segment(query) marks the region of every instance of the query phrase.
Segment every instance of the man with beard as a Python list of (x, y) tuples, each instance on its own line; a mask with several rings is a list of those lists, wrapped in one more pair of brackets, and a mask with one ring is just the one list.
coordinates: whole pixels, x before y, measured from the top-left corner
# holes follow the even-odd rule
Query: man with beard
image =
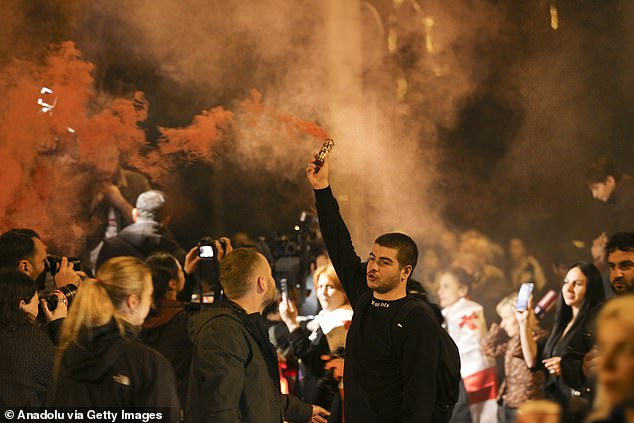
[[(405, 305), (414, 300), (407, 295), (406, 285), (417, 262), (418, 253), (416, 245), (410, 237), (401, 233), (383, 234), (376, 239), (366, 266), (355, 252), (348, 230), (339, 212), (338, 205), (329, 185), (329, 162), (327, 158), (319, 170), (313, 162), (306, 167), (307, 177), (314, 190), (320, 227), (329, 255), (354, 311), (346, 342), (344, 378), (344, 415), (346, 423), (445, 422), (450, 419), (455, 399), (450, 405), (441, 399), (439, 379), (445, 375), (444, 370), (439, 370), (443, 362), (441, 355), (450, 352), (442, 349), (441, 328), (428, 305), (422, 303), (412, 309)], [(455, 377), (456, 392), (459, 377)]]
[[(47, 248), (36, 232), (30, 229), (12, 229), (0, 235), (0, 268), (5, 268), (14, 269), (26, 274), (36, 281), (41, 288), (43, 288), (43, 279), (46, 275), (47, 265)], [(71, 284), (79, 285), (80, 281), (80, 276), (74, 272), (72, 263), (69, 263), (67, 257), (62, 257), (60, 267), (54, 277), (55, 286), (59, 288)]]
[(617, 296), (634, 292), (634, 232), (617, 232), (610, 237), (607, 242), (606, 249), (608, 260), (610, 282)]
[(261, 312), (276, 299), (276, 287), (269, 264), (264, 256), (252, 248), (240, 248), (230, 252), (220, 263), (220, 282), (225, 292), (225, 299), (212, 305), (210, 310), (191, 318), (189, 323), (190, 337), (194, 345), (188, 389), (187, 422), (243, 422), (280, 423), (284, 421), (326, 423), (327, 411), (320, 407), (304, 403), (295, 397), (281, 394), (277, 352), (270, 342), (262, 320)]

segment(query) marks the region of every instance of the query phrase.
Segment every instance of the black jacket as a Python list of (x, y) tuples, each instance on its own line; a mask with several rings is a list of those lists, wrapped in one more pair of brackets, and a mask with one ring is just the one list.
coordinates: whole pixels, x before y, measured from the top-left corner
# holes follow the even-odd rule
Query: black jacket
[(188, 399), (186, 421), (194, 423), (219, 423), (238, 422), (261, 423), (279, 423), (284, 420), (302, 423), (310, 420), (312, 413), (312, 406), (301, 402), (296, 397), (280, 394), (280, 378), (276, 351), (270, 342), (259, 313), (248, 314), (239, 306), (226, 300), (212, 305), (209, 310), (190, 319), (190, 336), (194, 345), (188, 391)]
[(109, 324), (82, 334), (78, 343), (70, 346), (63, 355), (59, 373), (55, 380), (47, 402), (49, 406), (60, 407), (91, 407), (150, 408), (161, 407), (171, 414), (172, 422), (179, 422), (180, 406), (176, 391), (174, 375), (170, 363), (158, 352), (134, 340), (134, 333), (137, 329), (128, 327), (123, 337), (114, 319)]
[[(339, 212), (339, 208), (330, 188), (315, 191), (317, 210), (322, 235), (334, 267), (354, 310), (352, 322), (347, 334), (344, 379), (344, 414), (346, 423), (367, 422), (385, 423), (392, 422), (409, 422), (426, 423), (446, 420), (448, 416), (436, 410), (437, 392), (436, 382), (440, 358), (439, 322), (430, 307), (416, 308), (406, 318), (396, 331), (402, 334), (398, 339), (392, 339), (391, 335), (395, 321), (384, 321), (391, 318), (387, 312), (384, 317), (375, 318), (374, 300), (366, 281), (366, 267), (354, 250), (349, 232)], [(401, 307), (403, 300), (392, 301), (393, 307)]]
[(173, 255), (182, 263), (184, 262), (185, 252), (177, 242), (169, 231), (156, 222), (152, 221), (137, 222), (124, 228), (116, 236), (106, 239), (100, 251), (96, 264), (97, 270), (101, 264), (111, 258), (122, 256), (131, 256), (145, 259), (154, 252), (162, 251), (167, 252)]
[(53, 371), (56, 349), (51, 339), (41, 327), (25, 322), (14, 329), (0, 333), (0, 408), (17, 407), (36, 407), (44, 405)]
[(159, 311), (158, 315), (148, 317), (145, 321), (138, 340), (161, 353), (172, 365), (177, 383), (177, 389), (181, 406), (185, 407), (187, 396), (187, 386), (193, 346), (188, 334), (188, 323), (189, 315), (184, 309), (184, 304), (177, 301), (161, 300)]

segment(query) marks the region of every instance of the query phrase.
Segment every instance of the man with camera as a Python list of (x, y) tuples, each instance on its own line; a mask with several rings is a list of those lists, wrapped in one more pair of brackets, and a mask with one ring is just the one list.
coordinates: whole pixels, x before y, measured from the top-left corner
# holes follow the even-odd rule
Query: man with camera
[(191, 318), (189, 324), (190, 334), (194, 347), (190, 372), (186, 421), (199, 423), (204, 422), (221, 423), (225, 422), (280, 423), (285, 420), (297, 422), (326, 423), (327, 411), (320, 407), (304, 403), (293, 396), (280, 394), (280, 378), (276, 350), (270, 342), (262, 320), (261, 312), (276, 299), (276, 286), (269, 263), (264, 256), (252, 248), (241, 248), (231, 251), (223, 258), (220, 252), (220, 281), (224, 291), (225, 299), (212, 305), (209, 310)]
[(46, 277), (47, 270), (51, 273), (56, 287), (60, 288), (72, 284), (78, 286), (81, 281), (81, 277), (75, 270), (75, 264), (66, 257), (57, 258), (49, 257), (47, 253), (47, 248), (37, 233), (30, 229), (12, 229), (0, 235), (0, 269), (5, 268), (18, 270), (28, 275), (34, 280), (39, 282)]
[(383, 234), (376, 239), (366, 266), (355, 252), (348, 230), (339, 212), (339, 207), (329, 185), (329, 162), (327, 157), (320, 168), (313, 162), (306, 167), (307, 177), (314, 190), (319, 221), (326, 248), (354, 311), (347, 338), (344, 377), (344, 415), (346, 423), (367, 422), (385, 423), (392, 422), (448, 422), (455, 402), (459, 378), (459, 366), (444, 367), (445, 357), (457, 358), (457, 350), (442, 338), (442, 329), (429, 306), (407, 295), (406, 286), (416, 264), (418, 255), (416, 244), (410, 237), (401, 233)]
[[(52, 342), (57, 343), (62, 322), (67, 314), (67, 306), (76, 292), (81, 281), (81, 276), (73, 269), (73, 265), (66, 256), (57, 261), (49, 260), (46, 246), (35, 231), (28, 229), (12, 229), (0, 235), (0, 269), (7, 269), (16, 270), (27, 275), (36, 282), (44, 280), (48, 273), (52, 274), (56, 289), (40, 301), (43, 316), (49, 324), (47, 328)], [(39, 283), (41, 289), (44, 284)]]

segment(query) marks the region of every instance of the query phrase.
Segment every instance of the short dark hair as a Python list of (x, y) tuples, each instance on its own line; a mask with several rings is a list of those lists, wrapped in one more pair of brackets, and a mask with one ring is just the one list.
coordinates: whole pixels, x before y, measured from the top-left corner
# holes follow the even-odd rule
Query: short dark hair
[(220, 263), (220, 283), (227, 298), (231, 300), (239, 299), (245, 295), (251, 287), (251, 279), (256, 271), (259, 264), (265, 258), (255, 248), (238, 248), (229, 253)]
[(0, 235), (0, 269), (17, 269), (20, 261), (25, 259), (30, 260), (33, 258), (35, 251), (35, 244), (31, 235), (23, 230), (17, 229), (13, 229)]
[(606, 247), (606, 251), (608, 255), (613, 252), (618, 250), (623, 251), (634, 252), (634, 232), (616, 232), (610, 236), (607, 242)]
[(167, 197), (163, 192), (156, 190), (144, 191), (139, 195), (136, 201), (136, 207), (138, 214), (138, 218), (141, 220), (159, 222), (168, 215), (167, 210)]
[(397, 251), (397, 258), (400, 268), (408, 265), (412, 267), (412, 273), (417, 263), (418, 255), (418, 248), (412, 238), (402, 233), (395, 232), (393, 233), (387, 233), (379, 236), (375, 241), (375, 243), (384, 247), (396, 249)]
[(18, 307), (21, 300), (29, 304), (37, 289), (35, 281), (27, 275), (15, 269), (2, 269), (0, 272), (0, 332), (12, 330), (21, 324), (29, 321), (28, 316)]
[(617, 172), (612, 164), (608, 159), (604, 158), (600, 158), (589, 165), (586, 171), (586, 184), (588, 185), (605, 182), (610, 175), (617, 181), (621, 178), (621, 174)]

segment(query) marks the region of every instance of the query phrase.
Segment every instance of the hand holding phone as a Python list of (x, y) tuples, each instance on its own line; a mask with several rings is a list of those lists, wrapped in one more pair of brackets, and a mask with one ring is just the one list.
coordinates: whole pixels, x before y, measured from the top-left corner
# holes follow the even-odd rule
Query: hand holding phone
[(534, 283), (523, 283), (520, 288), (517, 299), (515, 307), (517, 311), (526, 311), (528, 307), (529, 300), (533, 292), (534, 287)]

